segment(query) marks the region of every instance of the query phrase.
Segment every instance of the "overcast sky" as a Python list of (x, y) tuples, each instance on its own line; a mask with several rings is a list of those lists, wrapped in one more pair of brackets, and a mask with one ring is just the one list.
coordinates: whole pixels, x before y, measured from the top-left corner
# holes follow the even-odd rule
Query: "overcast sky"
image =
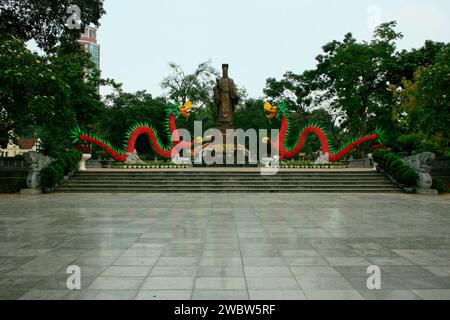
[(230, 63), (230, 75), (238, 85), (245, 87), (252, 98), (262, 96), (267, 77), (279, 78), (288, 70), (298, 73), (315, 66), (315, 56), (319, 54), (323, 45), (331, 40), (342, 40), (345, 33), (352, 32), (358, 40), (370, 40), (372, 32), (371, 26), (379, 22), (398, 20), (397, 30), (404, 34), (404, 39), (399, 43), (399, 47), (408, 49), (422, 46), (426, 39), (450, 42), (450, 0), (407, 1), (403, 0), (344, 0), (229, 0), (225, 1), (209, 0), (105, 0), (105, 7), (107, 14), (103, 16), (98, 34), (98, 40), (101, 46), (101, 65), (102, 75), (123, 83), (125, 91), (147, 90), (155, 96), (161, 94), (160, 81), (169, 74), (168, 62), (180, 63), (187, 72), (192, 72), (199, 63), (210, 59), (218, 70), (222, 63)]

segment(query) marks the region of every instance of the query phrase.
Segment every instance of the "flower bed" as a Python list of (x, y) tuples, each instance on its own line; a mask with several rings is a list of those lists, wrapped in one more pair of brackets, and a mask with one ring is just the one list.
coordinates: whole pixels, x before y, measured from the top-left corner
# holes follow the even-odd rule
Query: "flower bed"
[(116, 163), (112, 163), (111, 167), (117, 169), (158, 169), (162, 168), (165, 169), (186, 168), (191, 167), (191, 165), (183, 164), (176, 164), (169, 162), (151, 162), (140, 164), (132, 164), (120, 163), (114, 162)]
[(349, 163), (340, 161), (341, 162), (331, 162), (323, 164), (316, 164), (313, 162), (304, 161), (300, 162), (288, 161), (282, 161), (280, 165), (281, 168), (288, 168), (317, 169), (329, 169), (344, 168), (348, 168), (348, 164)]

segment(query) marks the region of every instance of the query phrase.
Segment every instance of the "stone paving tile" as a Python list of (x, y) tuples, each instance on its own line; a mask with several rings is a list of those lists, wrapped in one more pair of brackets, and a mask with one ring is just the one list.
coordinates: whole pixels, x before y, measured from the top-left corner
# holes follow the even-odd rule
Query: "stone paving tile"
[(152, 257), (127, 257), (121, 256), (114, 261), (114, 265), (117, 266), (148, 266), (146, 267), (152, 266), (156, 263), (157, 259), (158, 258)]
[(12, 276), (8, 275), (0, 279), (0, 285), (1, 291), (6, 290), (28, 290), (34, 287), (39, 283), (48, 279), (48, 276), (38, 276), (34, 275), (26, 276)]
[(279, 257), (245, 257), (241, 258), (243, 259), (244, 266), (261, 267), (286, 266), (286, 262), (283, 258)]
[(370, 261), (362, 257), (327, 257), (326, 259), (330, 265), (335, 266), (367, 266), (371, 265)]
[(190, 299), (192, 294), (192, 290), (140, 290), (137, 294), (135, 298), (137, 300), (188, 300)]
[(138, 290), (144, 281), (144, 277), (106, 277), (102, 276), (97, 278), (96, 280), (92, 282), (88, 289), (103, 290)]
[(192, 290), (194, 283), (195, 277), (178, 277), (180, 276), (172, 277), (155, 277), (151, 276), (146, 279), (142, 286), (142, 289), (147, 290), (162, 290), (166, 289), (185, 290)]
[(150, 273), (151, 267), (145, 267), (123, 266), (111, 266), (103, 272), (101, 276), (110, 277), (122, 277), (126, 276), (133, 277), (146, 277)]
[(244, 269), (240, 266), (200, 266), (198, 267), (197, 276), (200, 277), (204, 278), (207, 277), (244, 277)]
[(138, 292), (137, 290), (98, 290), (89, 289), (85, 290), (77, 291), (72, 292), (62, 298), (65, 300), (133, 300)]
[(306, 300), (306, 296), (304, 294), (302, 290), (249, 290), (249, 294), (250, 300)]
[(278, 277), (264, 277), (262, 278), (246, 278), (247, 286), (249, 290), (272, 289), (300, 289), (298, 282), (294, 278)]
[(328, 276), (311, 276), (307, 277), (303, 277), (297, 278), (297, 280), (303, 290), (349, 290), (353, 289), (352, 285), (342, 277)]
[(193, 277), (197, 275), (197, 271), (198, 267), (194, 266), (195, 267), (183, 266), (176, 266), (172, 267), (168, 266), (154, 266), (150, 273), (150, 276), (156, 277), (163, 276), (161, 277), (170, 276), (191, 276)]
[(26, 289), (21, 289), (23, 290), (17, 289), (15, 290), (1, 290), (0, 293), (0, 300), (16, 300), (18, 299), (25, 294), (28, 290)]
[(423, 270), (424, 269), (439, 277), (450, 277), (450, 267), (444, 266), (423, 266)]
[(245, 275), (247, 278), (252, 277), (293, 277), (292, 273), (288, 267), (256, 267), (246, 266), (244, 267)]
[(329, 266), (292, 266), (291, 265), (290, 270), (294, 276), (295, 277), (299, 278), (305, 276), (309, 276), (313, 275), (320, 276), (339, 276), (339, 274), (333, 267)]
[(197, 257), (160, 257), (155, 265), (158, 266), (197, 266), (198, 264), (199, 258)]
[(194, 290), (192, 294), (192, 299), (195, 300), (249, 300), (248, 292), (245, 290)]
[(450, 289), (420, 289), (418, 290), (412, 290), (414, 293), (423, 299), (428, 300), (450, 300)]
[(194, 289), (199, 290), (246, 290), (246, 285), (245, 278), (235, 277), (197, 277), (195, 281)]
[(364, 298), (355, 290), (306, 290), (304, 292), (308, 300), (363, 300)]
[(199, 262), (199, 266), (242, 266), (242, 261), (241, 257), (202, 257)]
[(326, 266), (329, 264), (328, 263), (324, 258), (320, 257), (286, 257), (285, 259), (287, 264), (291, 267), (296, 266)]
[(421, 298), (411, 290), (395, 290), (391, 289), (387, 290), (372, 290), (366, 289), (357, 291), (367, 300), (421, 300)]
[(70, 292), (69, 290), (47, 290), (31, 289), (22, 295), (19, 299), (20, 300), (60, 300), (65, 298)]

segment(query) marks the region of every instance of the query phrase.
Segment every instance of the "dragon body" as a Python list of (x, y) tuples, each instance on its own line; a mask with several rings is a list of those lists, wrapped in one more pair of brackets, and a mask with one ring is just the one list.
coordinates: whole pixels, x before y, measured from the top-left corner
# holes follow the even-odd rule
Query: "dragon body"
[(146, 122), (136, 124), (130, 128), (125, 137), (123, 146), (120, 148), (115, 147), (108, 141), (94, 134), (85, 133), (78, 127), (72, 130), (73, 143), (84, 142), (95, 144), (109, 153), (116, 162), (125, 162), (127, 159), (127, 155), (134, 152), (137, 138), (142, 135), (147, 135), (156, 153), (165, 158), (170, 158), (183, 148), (191, 147), (195, 142), (184, 141), (180, 141), (180, 137), (177, 131), (175, 121), (179, 116), (188, 117), (192, 109), (192, 105), (189, 101), (182, 105), (178, 105), (172, 104), (167, 107), (166, 112), (166, 117), (165, 130), (167, 138), (167, 144), (163, 143), (160, 136), (154, 126)]
[(310, 134), (314, 134), (319, 138), (321, 146), (321, 150), (324, 155), (328, 153), (328, 161), (332, 162), (340, 160), (343, 156), (347, 154), (353, 149), (364, 142), (371, 141), (377, 141), (382, 144), (384, 134), (382, 129), (378, 128), (373, 132), (365, 136), (357, 138), (349, 139), (340, 149), (336, 150), (330, 142), (331, 141), (327, 133), (320, 125), (321, 124), (313, 123), (309, 124), (301, 130), (294, 144), (289, 144), (292, 132), (292, 127), (286, 105), (284, 101), (277, 106), (273, 106), (267, 102), (264, 105), (264, 109), (267, 113), (266, 117), (269, 119), (276, 117), (282, 121), (277, 143), (271, 142), (272, 146), (278, 150), (280, 158), (280, 160), (293, 158), (296, 155), (301, 151), (305, 143), (306, 139)]

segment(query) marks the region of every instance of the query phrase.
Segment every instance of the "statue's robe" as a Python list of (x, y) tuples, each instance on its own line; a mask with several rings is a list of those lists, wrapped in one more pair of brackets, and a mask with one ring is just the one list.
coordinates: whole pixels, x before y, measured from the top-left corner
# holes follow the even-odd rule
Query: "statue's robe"
[(222, 125), (232, 126), (233, 114), (235, 110), (235, 106), (238, 102), (238, 97), (236, 87), (233, 80), (227, 77), (228, 78), (222, 78), (217, 80), (217, 84), (214, 88), (214, 100), (217, 106), (217, 113), (218, 123)]

